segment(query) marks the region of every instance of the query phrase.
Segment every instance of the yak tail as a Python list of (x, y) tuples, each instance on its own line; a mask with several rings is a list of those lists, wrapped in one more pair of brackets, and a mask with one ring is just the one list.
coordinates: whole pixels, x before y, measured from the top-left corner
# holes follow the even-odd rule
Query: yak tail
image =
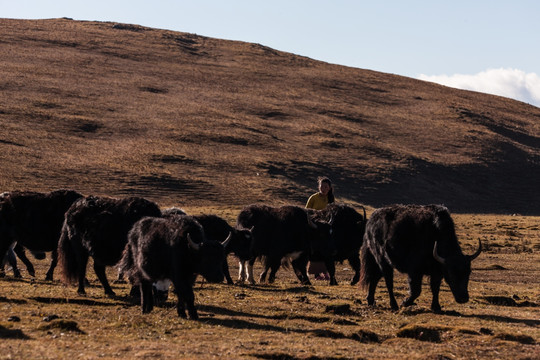
[(379, 273), (381, 272), (376, 260), (370, 250), (365, 241), (360, 251), (361, 262), (360, 279), (359, 283), (361, 289), (366, 290), (374, 278), (380, 278), (381, 274)]
[(281, 266), (286, 269), (288, 269), (292, 268), (292, 259), (289, 257), (283, 257), (281, 260)]
[(263, 255), (256, 258), (258, 259), (256, 260), (260, 261), (264, 269), (268, 263), (268, 257)]
[(117, 266), (119, 272), (119, 276), (123, 275), (127, 276), (130, 280), (131, 282), (131, 274), (133, 270), (134, 267), (133, 254), (131, 247), (128, 242), (125, 247), (123, 251), (122, 257)]
[(58, 264), (61, 270), (61, 275), (62, 281), (66, 284), (70, 284), (75, 283), (78, 279), (78, 263), (76, 254), (73, 243), (75, 237), (66, 222), (64, 221), (58, 245)]

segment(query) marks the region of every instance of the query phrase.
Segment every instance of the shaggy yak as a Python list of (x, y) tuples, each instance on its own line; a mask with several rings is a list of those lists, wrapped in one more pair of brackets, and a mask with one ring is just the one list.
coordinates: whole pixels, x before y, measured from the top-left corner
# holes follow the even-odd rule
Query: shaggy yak
[(186, 317), (185, 311), (186, 307), (191, 319), (199, 318), (194, 303), (193, 282), (197, 274), (202, 274), (209, 282), (223, 282), (222, 264), (225, 260), (224, 248), (229, 240), (222, 243), (205, 239), (204, 229), (193, 217), (185, 215), (173, 215), (162, 218), (155, 218), (147, 217), (137, 222), (129, 233), (129, 239), (119, 267), (126, 273), (131, 283), (140, 288), (142, 313), (149, 313), (153, 308), (153, 300), (152, 283), (169, 280), (173, 283), (177, 298), (177, 312), (180, 317)]
[(393, 292), (393, 268), (408, 275), (409, 295), (401, 305), (411, 306), (421, 293), (422, 279), (424, 275), (430, 276), (432, 299), (431, 310), (440, 313), (439, 294), (442, 277), (447, 282), (457, 303), (464, 303), (469, 300), (468, 283), (471, 270), (471, 262), (481, 253), (481, 242), (475, 255), (464, 255), (458, 242), (453, 221), (447, 208), (439, 205), (395, 205), (376, 210), (367, 222), (364, 242), (361, 251), (362, 262), (361, 271), (361, 283), (364, 288), (368, 288), (367, 302), (370, 306), (375, 304), (374, 295), (379, 279), (384, 276), (390, 299), (390, 307), (395, 310), (399, 308)]
[(114, 292), (111, 288), (107, 279), (105, 271), (106, 266), (115, 266), (122, 257), (122, 253), (126, 245), (128, 232), (137, 221), (146, 216), (152, 216), (157, 217), (161, 216), (161, 212), (157, 204), (141, 197), (132, 197), (120, 199), (93, 196), (89, 196), (74, 203), (66, 213), (58, 248), (60, 264), (63, 271), (64, 282), (71, 283), (78, 281), (78, 294), (85, 294), (85, 281), (86, 269), (89, 256), (92, 256), (94, 263), (94, 270), (107, 295), (113, 296)]
[(325, 264), (330, 277), (329, 285), (338, 285), (337, 281), (335, 277), (335, 262), (341, 262), (347, 259), (354, 272), (350, 284), (354, 285), (359, 282), (360, 274), (360, 250), (363, 240), (366, 223), (366, 213), (364, 208), (363, 215), (359, 214), (353, 207), (345, 204), (335, 203), (331, 203), (325, 209), (319, 210), (314, 210), (308, 209), (311, 217), (314, 221), (320, 221), (328, 222), (331, 227), (331, 238), (337, 253), (332, 257), (325, 256), (324, 254), (313, 254), (312, 261), (320, 261), (326, 259)]
[[(250, 248), (252, 235), (250, 229), (237, 229), (233, 227), (224, 219), (216, 215), (210, 214), (203, 214), (194, 216), (195, 219), (201, 224), (208, 239), (220, 242), (230, 239), (225, 249), (226, 256), (232, 253), (238, 258), (240, 262), (249, 260), (250, 256)], [(167, 217), (173, 215), (185, 215), (185, 212), (181, 209), (175, 207), (163, 210), (163, 217)], [(228, 284), (233, 284), (233, 281), (230, 275), (228, 264), (226, 260), (223, 264), (223, 273)]]
[(253, 268), (254, 263), (260, 256), (263, 260), (264, 269), (259, 278), (260, 283), (265, 282), (268, 270), (271, 271), (268, 280), (271, 284), (275, 279), (275, 275), (281, 264), (282, 260), (290, 259), (296, 276), (302, 284), (307, 285), (311, 284), (306, 272), (307, 264), (312, 254), (317, 253), (330, 258), (335, 255), (335, 251), (330, 240), (330, 225), (323, 222), (315, 222), (311, 221), (306, 210), (297, 206), (291, 206), (273, 207), (258, 204), (248, 206), (242, 210), (238, 216), (236, 228), (241, 229), (250, 229), (253, 237), (250, 248), (250, 259), (246, 265), (246, 261), (240, 263), (239, 278), (240, 283), (245, 280), (245, 270), (247, 264), (247, 280), (254, 285)]
[(0, 260), (4, 258), (15, 242), (17, 243), (14, 250), (26, 266), (30, 275), (35, 276), (34, 267), (25, 255), (24, 247), (30, 250), (38, 260), (45, 257), (44, 252), (51, 252), (51, 263), (45, 279), (52, 280), (54, 271), (57, 264), (57, 248), (65, 213), (72, 204), (84, 196), (75, 191), (62, 189), (46, 193), (23, 191), (7, 192), (0, 194)]
[[(252, 236), (250, 229), (238, 229), (234, 228), (227, 223), (227, 221), (215, 215), (199, 215), (194, 217), (202, 226), (208, 239), (221, 242), (225, 239), (230, 239), (227, 246), (225, 248), (225, 253), (226, 255), (234, 253), (240, 262), (250, 260), (250, 248)], [(229, 268), (226, 260), (223, 264), (223, 272), (228, 284), (233, 284), (233, 281), (230, 275)]]

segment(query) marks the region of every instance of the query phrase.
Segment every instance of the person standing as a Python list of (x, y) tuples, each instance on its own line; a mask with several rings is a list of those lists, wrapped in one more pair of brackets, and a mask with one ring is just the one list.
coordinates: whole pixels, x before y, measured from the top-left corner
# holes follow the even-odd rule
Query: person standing
[(321, 210), (325, 208), (329, 204), (335, 201), (332, 184), (331, 180), (327, 177), (318, 177), (318, 192), (310, 196), (307, 202), (305, 207), (317, 210)]
[[(321, 210), (326, 208), (328, 204), (333, 203), (335, 200), (332, 183), (328, 177), (318, 177), (318, 192), (310, 196), (307, 202), (305, 207), (310, 209)], [(329, 275), (324, 262), (320, 261), (314, 261), (309, 263), (308, 270), (308, 274), (314, 274), (317, 280), (329, 280)]]

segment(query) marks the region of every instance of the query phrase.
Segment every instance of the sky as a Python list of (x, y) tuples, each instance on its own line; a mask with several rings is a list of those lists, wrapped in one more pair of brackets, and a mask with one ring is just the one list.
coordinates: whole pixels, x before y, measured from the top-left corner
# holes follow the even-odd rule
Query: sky
[(420, 1), (416, 0), (277, 0), (269, 1), (247, 0), (128, 0), (95, 0), (89, 1), (67, 0), (0, 0), (0, 18), (37, 19), (68, 17), (76, 20), (109, 21), (191, 33), (216, 38), (257, 43), (276, 49), (331, 63), (411, 77), (458, 88), (490, 93), (516, 99), (540, 108), (540, 0), (455, 0), (451, 1), (433, 0)]

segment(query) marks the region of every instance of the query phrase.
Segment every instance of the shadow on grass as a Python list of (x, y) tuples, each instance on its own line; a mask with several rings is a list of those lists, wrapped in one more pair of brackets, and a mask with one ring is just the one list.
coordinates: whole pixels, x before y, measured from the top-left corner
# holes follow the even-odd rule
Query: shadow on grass
[(493, 315), (477, 314), (464, 314), (457, 312), (453, 311), (444, 312), (444, 315), (461, 317), (468, 318), (478, 318), (478, 319), (494, 321), (503, 323), (507, 323), (524, 324), (532, 327), (536, 327), (540, 325), (540, 320), (536, 319), (522, 319), (514, 318), (506, 316)]
[[(361, 331), (353, 334), (347, 334), (340, 332), (327, 329), (302, 329), (291, 327), (285, 327), (269, 324), (263, 324), (256, 322), (236, 318), (230, 319), (221, 319), (210, 317), (199, 320), (201, 323), (234, 329), (244, 329), (266, 331), (272, 331), (282, 333), (296, 333), (309, 335), (317, 337), (335, 339), (350, 339), (359, 342), (378, 342), (380, 341), (378, 337), (375, 333)], [(273, 319), (273, 316), (265, 316), (264, 318)], [(295, 319), (301, 318), (304, 319), (304, 317), (295, 317)], [(318, 323), (321, 319), (317, 318)], [(328, 321), (326, 318), (324, 322)], [(239, 313), (245, 315), (245, 313)]]
[(252, 290), (264, 292), (285, 293), (305, 294), (318, 295), (326, 295), (325, 293), (314, 290), (314, 288), (310, 286), (297, 286), (285, 288), (277, 288), (269, 284), (258, 284), (254, 285), (237, 285), (237, 286), (251, 289)]
[(269, 315), (249, 313), (241, 311), (238, 311), (211, 305), (198, 305), (197, 308), (202, 311), (210, 313), (215, 314), (234, 317), (241, 317), (256, 318), (274, 320), (283, 320), (288, 319), (293, 320), (303, 320), (315, 323), (324, 323), (333, 321), (331, 317), (323, 317), (311, 316), (297, 315), (281, 314)]
[(337, 339), (348, 339), (363, 343), (368, 342), (379, 342), (378, 336), (373, 333), (370, 334), (368, 339), (360, 333), (356, 333), (348, 335), (341, 332), (325, 329), (300, 329), (288, 327), (284, 327), (268, 324), (261, 324), (259, 323), (236, 319), (224, 319), (209, 318), (200, 320), (202, 323), (235, 329), (243, 329), (267, 331), (272, 331), (282, 333), (296, 333), (309, 335), (322, 338)]
[(105, 306), (103, 307), (112, 306), (125, 305), (129, 305), (129, 303), (120, 302), (122, 303), (114, 302), (103, 302), (92, 299), (75, 299), (65, 298), (43, 297), (31, 297), (29, 299), (42, 303), (51, 304), (73, 304), (89, 306)]
[(22, 330), (18, 329), (9, 329), (4, 327), (0, 325), (0, 339), (24, 339), (22, 340), (30, 339), (30, 337), (23, 333)]
[(0, 302), (10, 303), (19, 304), (26, 304), (27, 302), (27, 300), (21, 299), (9, 299), (3, 296), (0, 296)]

